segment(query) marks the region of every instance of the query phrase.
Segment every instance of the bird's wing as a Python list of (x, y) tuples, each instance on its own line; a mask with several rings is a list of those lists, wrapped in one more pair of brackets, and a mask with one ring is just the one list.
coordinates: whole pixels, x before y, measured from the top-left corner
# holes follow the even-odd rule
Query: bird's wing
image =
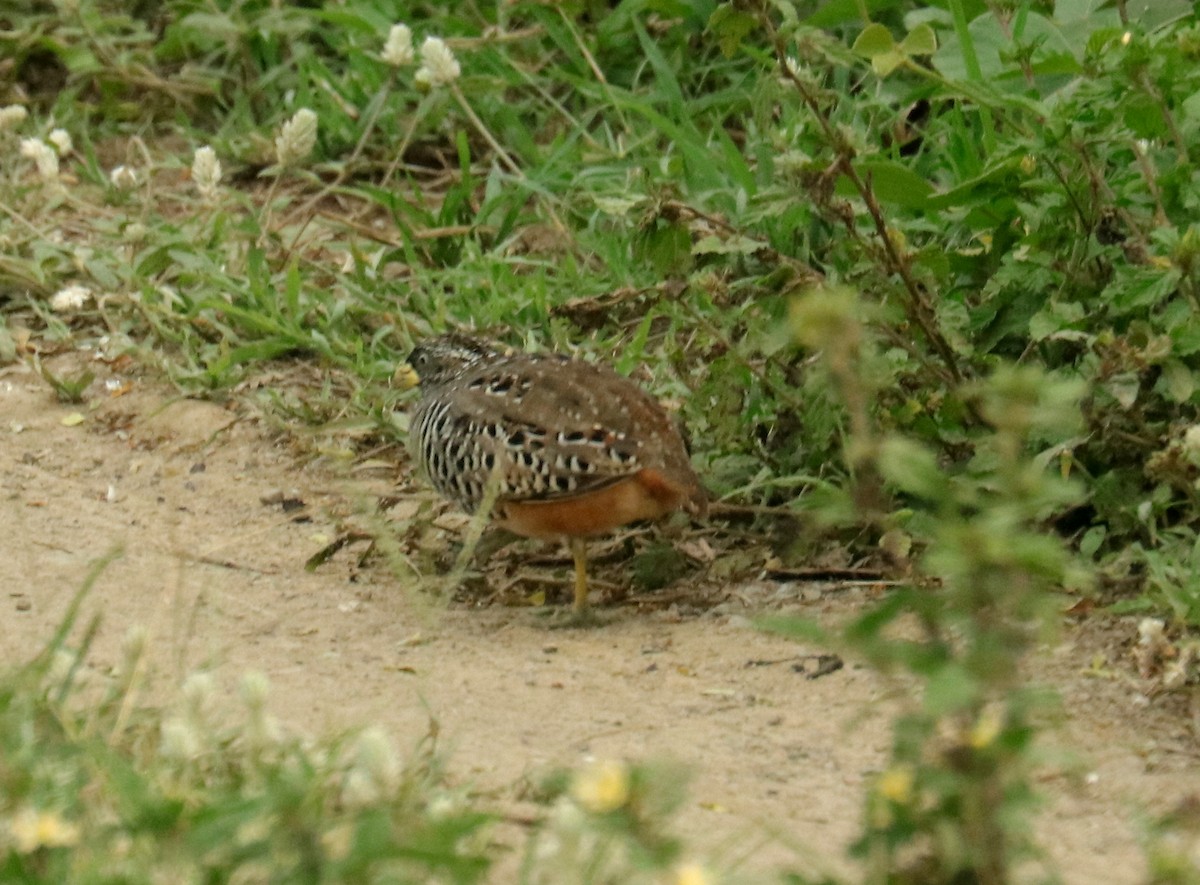
[(420, 455), (437, 487), (473, 511), (490, 482), (497, 482), (499, 498), (513, 500), (539, 499), (573, 495), (595, 490), (646, 468), (669, 472), (687, 453), (670, 419), (654, 399), (629, 380), (608, 369), (551, 355), (536, 357), (521, 355), (474, 370), (442, 391), (420, 420), (428, 421), (432, 436), (444, 441), (440, 448), (429, 444)]

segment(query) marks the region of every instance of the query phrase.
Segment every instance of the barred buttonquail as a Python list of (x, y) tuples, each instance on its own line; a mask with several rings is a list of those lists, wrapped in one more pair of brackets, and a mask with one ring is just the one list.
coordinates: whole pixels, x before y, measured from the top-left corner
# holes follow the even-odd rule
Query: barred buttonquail
[(557, 354), (526, 354), (457, 333), (420, 343), (397, 375), (420, 385), (421, 397), (410, 420), (410, 449), (438, 491), (471, 513), (477, 510), (493, 482), (496, 494), (492, 518), (511, 531), (536, 539), (569, 539), (575, 563), (575, 610), (586, 607), (587, 587), (585, 539), (640, 519), (656, 519), (680, 507), (704, 515), (708, 502), (677, 428), (658, 402), (633, 382), (610, 369)]

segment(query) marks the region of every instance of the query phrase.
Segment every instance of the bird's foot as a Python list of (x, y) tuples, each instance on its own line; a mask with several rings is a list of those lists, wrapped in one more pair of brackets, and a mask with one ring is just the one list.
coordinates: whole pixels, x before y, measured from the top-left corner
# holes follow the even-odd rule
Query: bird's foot
[(611, 618), (603, 615), (591, 606), (563, 608), (556, 607), (543, 609), (542, 615), (546, 620), (546, 626), (550, 629), (586, 629), (602, 627), (610, 623)]

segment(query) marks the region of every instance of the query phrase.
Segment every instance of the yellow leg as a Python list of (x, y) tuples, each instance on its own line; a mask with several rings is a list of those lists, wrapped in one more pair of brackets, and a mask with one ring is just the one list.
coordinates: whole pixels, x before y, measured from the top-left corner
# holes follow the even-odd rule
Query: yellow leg
[(587, 608), (587, 597), (586, 544), (584, 540), (576, 537), (570, 539), (570, 547), (573, 555), (575, 568), (574, 603), (574, 611), (580, 612)]

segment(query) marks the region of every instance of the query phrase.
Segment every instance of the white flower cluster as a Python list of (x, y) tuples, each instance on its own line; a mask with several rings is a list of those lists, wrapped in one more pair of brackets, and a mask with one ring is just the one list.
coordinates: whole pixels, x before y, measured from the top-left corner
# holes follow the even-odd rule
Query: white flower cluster
[(1190, 456), (1194, 463), (1200, 463), (1200, 425), (1193, 425), (1188, 428), (1185, 433), (1183, 439), (1183, 448), (1185, 453)]
[(47, 139), (56, 149), (60, 156), (65, 156), (71, 153), (74, 148), (72, 139), (69, 133), (64, 129), (60, 128), (56, 128), (49, 133)]
[(276, 157), (279, 166), (288, 167), (296, 165), (309, 155), (315, 145), (317, 134), (318, 118), (315, 112), (308, 108), (301, 108), (283, 126), (275, 141)]
[(406, 24), (396, 24), (391, 27), (381, 55), (382, 60), (387, 64), (397, 67), (409, 64), (414, 60), (414, 52), (411, 29)]
[(123, 164), (113, 167), (109, 174), (109, 178), (112, 185), (119, 190), (128, 190), (137, 186), (139, 182), (139, 178), (137, 170), (133, 167)]
[(93, 293), (88, 287), (76, 284), (72, 284), (57, 291), (50, 299), (50, 308), (56, 312), (68, 312), (80, 310), (92, 299)]
[[(390, 27), (379, 57), (389, 66), (398, 67), (410, 64), (419, 58), (420, 64), (414, 76), (414, 83), (421, 89), (427, 90), (450, 86), (461, 76), (461, 67), (447, 43), (439, 37), (427, 36), (422, 43), (418, 52), (414, 47), (412, 30), (407, 24), (397, 23)], [(316, 113), (308, 108), (301, 108), (281, 128), (274, 142), (277, 166), (285, 168), (296, 166), (306, 159), (315, 146), (319, 121)], [(220, 177), (220, 164), (208, 148), (202, 148), (196, 152), (191, 175), (205, 200), (213, 200)]]
[(399, 787), (404, 773), (403, 761), (389, 736), (380, 727), (372, 726), (360, 733), (353, 748), (354, 758), (346, 774), (342, 787), (342, 799), (347, 805), (362, 806), (378, 802), (394, 794)]
[[(429, 89), (447, 86), (455, 82), (461, 75), (461, 66), (444, 40), (435, 36), (427, 36), (420, 46), (420, 64), (413, 80), (418, 86)], [(412, 30), (406, 25), (399, 22), (391, 27), (380, 56), (384, 63), (398, 67), (412, 63), (418, 54), (414, 51)]]
[(1180, 689), (1189, 684), (1200, 682), (1200, 640), (1174, 640), (1168, 637), (1165, 621), (1154, 618), (1145, 618), (1138, 623), (1138, 641), (1134, 654), (1140, 675), (1169, 691)]
[(27, 109), (23, 106), (14, 104), (0, 108), (0, 132), (17, 128), (24, 122), (28, 115)]
[(165, 717), (160, 725), (159, 752), (161, 756), (186, 764), (194, 761), (219, 743), (220, 733), (216, 700), (216, 682), (210, 674), (203, 672), (195, 672), (188, 676), (181, 689), (177, 711)]
[[(55, 127), (44, 140), (34, 137), (20, 139), (20, 156), (34, 161), (39, 178), (48, 183), (55, 183), (59, 181), (60, 167), (59, 158), (69, 155), (74, 149), (72, 138), (65, 129)], [(20, 125), (27, 117), (27, 111), (23, 106), (11, 105), (0, 109), (0, 132)]]
[(191, 172), (192, 179), (201, 197), (208, 202), (213, 202), (216, 198), (222, 174), (221, 164), (214, 151), (210, 146), (202, 146), (195, 151)]
[(54, 182), (58, 180), (59, 174), (59, 155), (50, 145), (38, 138), (27, 138), (21, 140), (20, 147), (21, 156), (34, 161), (40, 178), (48, 182)]
[(420, 52), (422, 62), (415, 75), (414, 79), (417, 84), (435, 88), (448, 85), (456, 81), (461, 73), (461, 67), (448, 46), (441, 38), (431, 36), (426, 38), (422, 44)]
[[(20, 156), (34, 161), (39, 178), (46, 182), (57, 183), (59, 179), (60, 167), (59, 158), (68, 156), (75, 150), (71, 134), (63, 128), (54, 128), (44, 139), (33, 137), (20, 139)], [(19, 128), (28, 119), (28, 110), (22, 105), (15, 104), (0, 107), (0, 134)]]

